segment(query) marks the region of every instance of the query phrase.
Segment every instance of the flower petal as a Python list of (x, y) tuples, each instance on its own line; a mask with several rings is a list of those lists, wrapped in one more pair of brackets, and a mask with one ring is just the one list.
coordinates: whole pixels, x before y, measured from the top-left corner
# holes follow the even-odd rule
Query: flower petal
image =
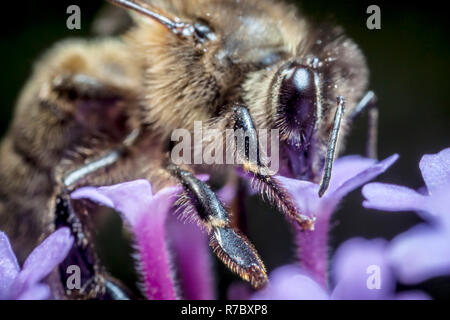
[(64, 227), (59, 229), (46, 238), (42, 243), (33, 250), (24, 263), (23, 269), (19, 273), (13, 284), (11, 289), (13, 297), (18, 297), (25, 293), (26, 290), (30, 289), (37, 284), (43, 279), (50, 274), (50, 272), (64, 260), (72, 247), (74, 240), (69, 229)]
[(107, 207), (114, 208), (115, 206), (113, 202), (110, 198), (100, 191), (102, 188), (89, 187), (86, 187), (78, 189), (71, 193), (71, 198), (75, 200), (86, 199), (88, 199), (100, 205), (106, 206)]
[(340, 158), (336, 160), (333, 166), (333, 170), (329, 188), (327, 192), (332, 193), (341, 186), (345, 182), (371, 167), (378, 162), (374, 159), (366, 158), (359, 156), (355, 155), (351, 155)]
[(282, 176), (276, 176), (276, 178), (280, 183), (293, 198), (298, 208), (302, 214), (312, 217), (322, 210), (320, 210), (321, 200), (318, 195), (319, 186), (311, 182), (294, 179)]
[(359, 187), (383, 173), (389, 168), (398, 160), (399, 156), (395, 154), (386, 159), (373, 165), (369, 167), (363, 171), (358, 173), (344, 182), (337, 188), (332, 192), (325, 194), (325, 197), (328, 197), (336, 199), (341, 199), (346, 195), (352, 191)]
[(291, 265), (285, 265), (271, 272), (269, 284), (263, 289), (255, 293), (251, 298), (253, 300), (328, 300), (329, 296), (325, 290), (316, 282), (300, 269), (299, 267)]
[(390, 299), (395, 289), (395, 280), (387, 260), (385, 252), (387, 241), (381, 239), (369, 240), (359, 238), (355, 238), (347, 241), (338, 248), (333, 260), (333, 274), (336, 285), (332, 295), (332, 299), (344, 300), (348, 299), (357, 300)]
[(51, 292), (49, 286), (44, 284), (37, 284), (24, 291), (17, 299), (18, 300), (46, 300), (50, 298), (51, 296)]
[(302, 181), (282, 176), (277, 176), (277, 178), (285, 189), (291, 194), (301, 212), (306, 215), (313, 216), (317, 216), (325, 211), (330, 213), (345, 195), (384, 172), (398, 159), (398, 155), (394, 155), (376, 164), (374, 159), (367, 159), (357, 156), (348, 156), (337, 160), (335, 166), (331, 180), (329, 189), (322, 199), (318, 195), (319, 185), (306, 181)]
[(390, 211), (421, 211), (427, 209), (425, 203), (427, 202), (427, 198), (413, 190), (406, 187), (381, 183), (370, 183), (363, 187), (362, 193), (366, 199), (363, 203), (363, 207), (374, 209)]
[(10, 288), (14, 280), (17, 276), (20, 270), (16, 257), (11, 247), (8, 237), (2, 232), (0, 232), (0, 300), (6, 299), (9, 295)]
[(139, 257), (140, 268), (143, 278), (147, 298), (153, 300), (172, 300), (177, 298), (174, 280), (172, 276), (171, 263), (166, 240), (166, 219), (169, 211), (173, 204), (176, 194), (181, 191), (181, 187), (172, 187), (164, 189), (153, 196), (150, 183), (146, 180), (137, 180), (112, 186), (96, 188), (81, 188), (70, 195), (75, 199), (86, 198), (112, 207), (120, 212), (131, 228), (135, 237), (136, 247)]
[(440, 153), (432, 155), (424, 155), (420, 162), (419, 166), (424, 180), (430, 193), (431, 194), (436, 191), (439, 187), (450, 184), (450, 147), (441, 151)]
[(443, 275), (450, 275), (450, 234), (449, 230), (432, 226), (421, 224), (401, 234), (392, 240), (389, 249), (389, 258), (400, 281), (406, 284), (416, 284), (431, 278)]
[(105, 206), (111, 207), (122, 213), (126, 216), (127, 220), (130, 225), (135, 226), (141, 215), (145, 214), (153, 199), (152, 189), (150, 183), (146, 180), (137, 180), (133, 181), (111, 186), (95, 188), (89, 187), (78, 189), (71, 194), (72, 199), (80, 199), (85, 198)]

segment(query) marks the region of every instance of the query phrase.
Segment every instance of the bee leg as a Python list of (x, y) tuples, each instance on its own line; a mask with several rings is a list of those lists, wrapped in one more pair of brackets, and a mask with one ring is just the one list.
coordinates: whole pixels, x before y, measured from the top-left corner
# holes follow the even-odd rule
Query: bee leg
[[(63, 186), (67, 191), (71, 191), (89, 181), (90, 184), (101, 185), (112, 184), (116, 181), (103, 180), (101, 174), (111, 170), (114, 165), (121, 161), (125, 160), (129, 154), (130, 149), (138, 138), (140, 133), (139, 129), (134, 129), (120, 145), (112, 148), (107, 148), (98, 156), (91, 156), (83, 160), (83, 165), (78, 165), (69, 160), (67, 163), (63, 162), (57, 170), (57, 179), (59, 184)], [(117, 178), (120, 180), (121, 176)]]
[[(94, 299), (104, 294), (104, 287), (102, 283), (102, 278), (99, 273), (99, 266), (97, 263), (98, 259), (95, 252), (91, 246), (82, 224), (72, 205), (70, 198), (68, 194), (61, 194), (56, 200), (55, 212), (56, 216), (55, 223), (55, 228), (66, 227), (70, 228), (71, 232), (75, 239), (74, 244), (68, 256), (59, 266), (60, 277), (63, 288), (63, 294), (66, 298), (85, 299)], [(70, 285), (71, 272), (68, 271), (75, 267), (78, 272), (77, 277), (79, 277), (78, 281), (74, 281), (77, 285)]]
[(329, 186), (336, 150), (336, 146), (338, 141), (339, 133), (341, 127), (341, 123), (344, 115), (345, 109), (345, 101), (343, 97), (338, 97), (337, 100), (338, 107), (335, 114), (334, 122), (332, 131), (330, 135), (325, 162), (323, 175), (319, 190), (319, 196), (322, 197), (325, 193)]
[(191, 173), (182, 169), (174, 164), (169, 164), (167, 169), (172, 175), (180, 181), (183, 186), (185, 194), (184, 197), (187, 201), (186, 205), (195, 210), (200, 220), (207, 230), (210, 235), (210, 245), (217, 257), (229, 268), (243, 279), (251, 283), (254, 288), (260, 288), (266, 284), (268, 280), (265, 267), (254, 247), (250, 242), (245, 235), (231, 226), (229, 214), (215, 194), (208, 185), (198, 179)]
[(376, 105), (377, 101), (377, 97), (373, 91), (369, 91), (361, 100), (353, 112), (350, 116), (350, 121), (355, 121), (364, 111), (368, 110), (369, 123), (368, 124), (368, 137), (366, 149), (366, 153), (369, 158), (377, 159), (377, 147), (378, 125), (378, 118), (379, 114), (378, 109)]
[(235, 139), (239, 139), (236, 133), (241, 134), (245, 137), (245, 143), (243, 148), (236, 142), (236, 155), (242, 163), (242, 167), (245, 172), (251, 174), (256, 184), (256, 189), (282, 212), (299, 223), (303, 230), (314, 230), (314, 219), (300, 214), (289, 194), (279, 183), (261, 159), (259, 139), (249, 111), (245, 106), (238, 105), (233, 108), (232, 120), (235, 132)]
[[(68, 227), (75, 239), (74, 245), (67, 257), (59, 266), (60, 283), (63, 285), (57, 288), (57, 294), (64, 298), (75, 299), (124, 300), (128, 300), (130, 296), (127, 289), (117, 280), (108, 275), (101, 265), (92, 241), (92, 235), (84, 228), (87, 216), (85, 204), (79, 201), (73, 202), (67, 193), (63, 193), (56, 198), (55, 215), (56, 213), (55, 228)], [(78, 276), (77, 281), (73, 281), (73, 276)], [(74, 286), (78, 281), (78, 286)]]

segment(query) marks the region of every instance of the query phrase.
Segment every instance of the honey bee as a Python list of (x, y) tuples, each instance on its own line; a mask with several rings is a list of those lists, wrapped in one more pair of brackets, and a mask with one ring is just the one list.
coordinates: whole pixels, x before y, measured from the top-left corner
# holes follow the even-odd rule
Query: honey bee
[[(320, 196), (327, 190), (335, 154), (342, 150), (343, 141), (354, 119), (365, 110), (370, 110), (371, 119), (369, 145), (374, 151), (376, 120), (375, 95), (371, 92), (365, 94), (368, 81), (368, 71), (364, 57), (357, 45), (336, 26), (315, 25), (290, 5), (272, 0), (108, 0), (113, 4), (128, 10), (135, 24), (120, 37), (88, 41), (66, 41), (51, 49), (39, 63), (19, 99), (13, 124), (2, 144), (0, 160), (2, 180), (10, 183), (0, 185), (0, 228), (7, 231), (20, 258), (24, 258), (40, 239), (54, 229), (65, 225), (71, 227), (77, 240), (69, 257), (62, 267), (74, 259), (83, 265), (83, 290), (81, 296), (62, 291), (61, 296), (72, 298), (122, 298), (127, 296), (122, 286), (104, 273), (92, 245), (90, 219), (87, 207), (69, 198), (69, 192), (83, 185), (106, 185), (138, 178), (148, 178), (155, 190), (178, 183), (184, 187), (184, 198), (210, 236), (210, 246), (219, 258), (233, 271), (259, 289), (267, 283), (267, 271), (254, 247), (232, 222), (229, 212), (209, 186), (195, 177), (199, 166), (177, 165), (170, 160), (171, 133), (179, 127), (192, 131), (196, 120), (223, 131), (228, 128), (246, 133), (246, 144), (260, 145), (256, 129), (278, 129), (281, 134), (281, 174), (320, 183)], [(314, 230), (314, 218), (303, 215), (258, 153), (255, 159), (246, 148), (235, 151), (242, 161), (238, 166), (252, 179), (261, 195), (305, 230)], [(226, 170), (228, 176), (236, 171)]]

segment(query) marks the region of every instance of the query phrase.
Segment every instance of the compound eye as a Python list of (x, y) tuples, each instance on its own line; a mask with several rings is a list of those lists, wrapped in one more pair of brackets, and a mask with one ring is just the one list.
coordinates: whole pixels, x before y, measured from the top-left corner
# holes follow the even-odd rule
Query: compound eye
[(194, 23), (194, 25), (195, 35), (200, 42), (211, 41), (218, 39), (216, 35), (212, 30), (205, 22), (201, 21)]

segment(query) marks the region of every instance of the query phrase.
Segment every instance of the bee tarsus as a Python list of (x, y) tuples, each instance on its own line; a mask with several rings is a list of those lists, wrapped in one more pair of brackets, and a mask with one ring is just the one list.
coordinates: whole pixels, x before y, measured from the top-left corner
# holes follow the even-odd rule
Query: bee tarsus
[(188, 203), (180, 204), (193, 207), (210, 235), (210, 245), (216, 255), (234, 272), (238, 274), (244, 279), (250, 282), (255, 288), (259, 288), (266, 284), (268, 280), (266, 269), (256, 250), (244, 234), (230, 226), (230, 215), (215, 194), (207, 184), (201, 181), (189, 172), (182, 169), (175, 165), (170, 164), (167, 169), (182, 183), (186, 196), (184, 197)]
[(237, 156), (242, 164), (241, 166), (246, 173), (251, 175), (253, 181), (252, 186), (267, 200), (290, 218), (298, 222), (301, 227), (307, 230), (314, 230), (314, 223), (313, 219), (306, 217), (299, 212), (290, 196), (279, 183), (267, 166), (261, 161), (260, 144), (256, 129), (251, 115), (247, 107), (240, 105), (236, 105), (233, 109), (233, 126), (234, 130), (241, 133), (244, 138), (244, 147), (238, 145), (238, 137), (235, 133), (236, 141), (236, 147), (235, 151)]

